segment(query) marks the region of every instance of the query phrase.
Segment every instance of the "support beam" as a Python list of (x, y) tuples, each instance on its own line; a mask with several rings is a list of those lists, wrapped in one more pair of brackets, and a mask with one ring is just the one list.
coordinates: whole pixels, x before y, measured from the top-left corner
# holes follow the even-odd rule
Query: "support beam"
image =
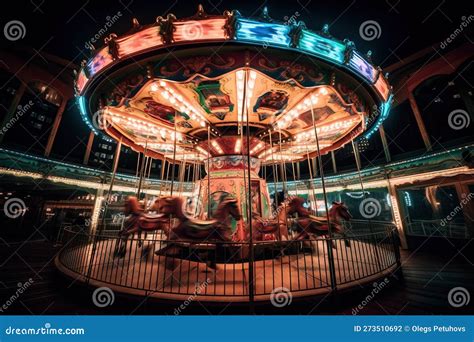
[(336, 175), (337, 173), (337, 167), (335, 157), (334, 151), (331, 151), (331, 156), (333, 171)]
[(49, 135), (47, 144), (45, 150), (45, 154), (44, 152), (45, 157), (49, 157), (51, 152), (52, 147), (60, 124), (67, 102), (65, 98), (64, 97), (59, 108), (57, 112)]
[(87, 165), (89, 161), (91, 150), (94, 139), (95, 136), (93, 132), (91, 131), (89, 135), (88, 143), (87, 144), (85, 153), (83, 161), (84, 166), (85, 165)]
[(386, 162), (391, 162), (391, 157), (388, 144), (387, 141), (385, 131), (383, 125), (380, 125), (379, 129), (379, 133), (381, 138), (382, 143), (385, 156), (386, 160)]
[(391, 184), (390, 180), (390, 176), (391, 175), (387, 174), (387, 181), (388, 185), (387, 187), (390, 198), (391, 204), (392, 216), (397, 229), (400, 241), (400, 245), (402, 249), (408, 249), (406, 234), (407, 229), (406, 225), (407, 223), (405, 219), (402, 219), (402, 215), (400, 209), (400, 203), (395, 186)]
[(103, 226), (105, 225), (106, 213), (107, 210), (110, 203), (114, 184), (117, 171), (118, 165), (120, 158), (121, 148), (122, 144), (122, 140), (120, 139), (117, 143), (116, 149), (114, 155), (112, 171), (112, 176), (110, 182), (109, 188), (107, 193), (106, 198), (103, 215)]
[[(318, 163), (317, 157), (313, 157), (315, 158), (311, 159), (313, 171), (313, 178), (316, 178), (318, 175), (318, 167), (317, 163)], [(320, 168), (323, 164), (322, 163), (322, 158), (323, 157), (319, 156), (319, 152), (318, 154), (319, 158)]]
[(408, 92), (408, 98), (419, 129), (421, 135), (425, 145), (427, 151), (431, 151), (432, 147), (427, 131), (418, 106), (412, 92)]
[(99, 187), (96, 192), (94, 202), (93, 209), (92, 211), (89, 225), (90, 229), (90, 233), (96, 233), (99, 221), (99, 218), (103, 209), (102, 204), (103, 206), (104, 196), (104, 192), (103, 187)]

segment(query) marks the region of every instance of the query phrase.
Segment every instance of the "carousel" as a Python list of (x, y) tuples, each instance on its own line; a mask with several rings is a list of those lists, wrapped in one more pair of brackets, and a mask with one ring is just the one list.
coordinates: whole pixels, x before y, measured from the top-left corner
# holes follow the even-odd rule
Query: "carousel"
[[(399, 264), (397, 240), (393, 229), (377, 229), (364, 234), (347, 234), (352, 216), (344, 203), (327, 201), (321, 157), (348, 144), (356, 148), (358, 139), (371, 137), (388, 114), (392, 98), (391, 88), (381, 70), (372, 64), (370, 52), (362, 56), (351, 41), (334, 39), (325, 24), (319, 32), (311, 30), (293, 17), (284, 22), (272, 19), (265, 8), (258, 18), (245, 18), (236, 10), (219, 15), (208, 15), (201, 6), (193, 17), (178, 19), (172, 14), (143, 26), (135, 18), (130, 32), (122, 35), (111, 34), (82, 66), (76, 77), (77, 100), (83, 119), (95, 133), (117, 141), (117, 148), (110, 188), (95, 208), (93, 225), (80, 231), (64, 231), (65, 246), (55, 262), (63, 273), (97, 287), (107, 286), (117, 292), (182, 301), (193, 294), (203, 301), (228, 302), (270, 301), (280, 290), (298, 297), (319, 295), (372, 282), (393, 272)], [(102, 219), (114, 187), (114, 179), (122, 145), (138, 153), (137, 191), (124, 202), (124, 221), (120, 230), (111, 231)], [(293, 184), (300, 179), (299, 166), (306, 162), (310, 174), (306, 196)], [(318, 176), (322, 182), (323, 205), (318, 205), (312, 180)], [(159, 192), (151, 195), (144, 185), (151, 178), (160, 179)], [(162, 168), (155, 173), (150, 165), (157, 160)], [(354, 159), (360, 171), (360, 162)]]

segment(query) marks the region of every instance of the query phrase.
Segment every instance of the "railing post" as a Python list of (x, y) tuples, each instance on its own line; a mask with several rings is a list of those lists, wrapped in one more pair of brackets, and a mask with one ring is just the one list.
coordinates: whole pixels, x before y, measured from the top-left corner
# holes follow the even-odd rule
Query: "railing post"
[(400, 251), (398, 242), (398, 238), (395, 234), (395, 230), (393, 228), (390, 233), (391, 238), (396, 260), (397, 265), (397, 269), (401, 267), (401, 262)]
[(328, 259), (330, 275), (331, 283), (331, 288), (333, 292), (337, 291), (337, 284), (335, 268), (334, 262), (334, 258), (332, 248), (333, 239), (331, 238), (326, 238), (326, 242), (328, 251)]

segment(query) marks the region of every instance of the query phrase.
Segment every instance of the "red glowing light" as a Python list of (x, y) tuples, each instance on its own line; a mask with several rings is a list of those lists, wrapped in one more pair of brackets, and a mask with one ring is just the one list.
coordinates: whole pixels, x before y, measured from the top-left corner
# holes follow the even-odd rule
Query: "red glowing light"
[(226, 33), (224, 27), (226, 19), (222, 18), (223, 19), (210, 19), (195, 21), (185, 21), (177, 22), (173, 23), (175, 30), (173, 34), (173, 38), (175, 42), (186, 41), (203, 40), (226, 39)]
[(161, 37), (159, 34), (159, 26), (154, 26), (123, 38), (117, 40), (118, 46), (118, 53), (120, 58), (127, 55), (143, 50), (153, 47), (164, 45)]
[(88, 79), (83, 70), (81, 70), (77, 78), (76, 85), (78, 92), (81, 93), (84, 87), (88, 81)]
[(389, 86), (387, 82), (384, 77), (380, 74), (380, 75), (374, 85), (379, 94), (383, 97), (384, 101), (387, 101), (389, 94), (390, 91)]
[(106, 47), (102, 49), (101, 49), (88, 64), (89, 70), (90, 75), (94, 75), (102, 69), (109, 64), (113, 62), (113, 58), (112, 57), (109, 53), (109, 49), (110, 48)]

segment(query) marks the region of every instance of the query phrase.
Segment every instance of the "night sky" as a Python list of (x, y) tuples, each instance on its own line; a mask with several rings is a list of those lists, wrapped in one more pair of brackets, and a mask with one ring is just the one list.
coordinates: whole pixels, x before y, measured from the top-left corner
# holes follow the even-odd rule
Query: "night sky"
[[(293, 16), (305, 22), (308, 27), (319, 31), (325, 23), (329, 24), (331, 34), (340, 39), (347, 38), (354, 41), (358, 50), (363, 52), (372, 49), (374, 63), (385, 67), (426, 47), (433, 45), (439, 49), (439, 43), (447, 38), (458, 27), (465, 17), (469, 17), (474, 6), (466, 1), (428, 1), (424, 2), (392, 0), (382, 1), (364, 1), (360, 0), (338, 1), (297, 0), (293, 1), (215, 1), (157, 1), (135, 0), (103, 1), (56, 1), (36, 0), (26, 1), (16, 0), (8, 2), (8, 8), (3, 9), (0, 21), (2, 27), (11, 20), (19, 20), (25, 25), (26, 34), (23, 39), (12, 43), (1, 37), (0, 42), (2, 48), (8, 44), (18, 44), (34, 48), (40, 53), (44, 51), (72, 61), (77, 64), (89, 54), (83, 44), (96, 34), (107, 21), (106, 17), (115, 15), (120, 11), (122, 15), (109, 31), (120, 35), (130, 30), (132, 18), (136, 17), (143, 24), (149, 24), (155, 21), (156, 17), (172, 13), (179, 18), (190, 16), (196, 12), (198, 3), (202, 3), (207, 13), (214, 14), (222, 14), (224, 10), (238, 9), (244, 16), (258, 16), (264, 6), (268, 7), (270, 15), (274, 19), (283, 21), (287, 18)], [(380, 26), (380, 37), (371, 41), (364, 41), (359, 34), (359, 28), (363, 22), (374, 19)], [(461, 36), (456, 37), (456, 44), (472, 40), (472, 27), (468, 26)]]

